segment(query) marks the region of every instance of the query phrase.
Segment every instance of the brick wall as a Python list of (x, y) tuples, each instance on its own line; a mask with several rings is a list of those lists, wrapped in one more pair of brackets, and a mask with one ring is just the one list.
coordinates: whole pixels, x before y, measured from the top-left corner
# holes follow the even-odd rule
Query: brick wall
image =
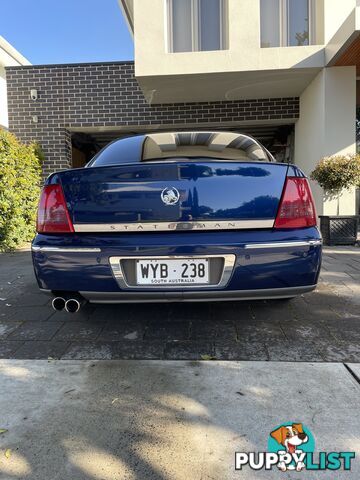
[[(291, 122), (299, 118), (299, 99), (295, 97), (251, 100), (148, 105), (134, 76), (134, 62), (119, 62), (115, 63), (19, 67), (7, 67), (9, 115), (9, 128), (24, 141), (36, 140), (42, 145), (46, 159), (43, 173), (47, 174), (57, 169), (66, 168), (70, 165), (71, 157), (70, 131), (75, 128), (106, 127), (139, 129), (144, 126), (178, 128), (195, 125), (202, 126), (212, 125), (218, 126), (225, 122), (236, 124), (247, 121), (287, 120)], [(34, 87), (38, 92), (38, 101), (30, 100), (30, 90)], [(33, 116), (37, 116), (38, 122), (34, 123)]]

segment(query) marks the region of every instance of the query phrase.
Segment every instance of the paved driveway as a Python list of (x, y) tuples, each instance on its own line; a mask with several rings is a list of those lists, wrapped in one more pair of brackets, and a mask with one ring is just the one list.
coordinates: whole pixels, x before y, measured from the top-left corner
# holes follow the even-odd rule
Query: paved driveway
[(66, 359), (181, 359), (256, 360), (330, 362), (360, 362), (360, 248), (339, 247), (325, 249), (321, 282), (317, 291), (291, 301), (191, 304), (166, 304), (103, 306), (86, 306), (79, 314), (73, 315), (53, 311), (46, 296), (39, 293), (33, 274), (30, 255), (28, 251), (0, 255), (0, 358), (35, 359), (61, 358)]

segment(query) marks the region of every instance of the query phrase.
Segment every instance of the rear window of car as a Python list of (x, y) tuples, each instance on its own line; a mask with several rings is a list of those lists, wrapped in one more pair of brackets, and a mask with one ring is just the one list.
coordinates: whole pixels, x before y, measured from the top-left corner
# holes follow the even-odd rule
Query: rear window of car
[(94, 167), (115, 165), (139, 162), (141, 159), (144, 136), (140, 135), (126, 138), (114, 141), (105, 147), (92, 159), (88, 165), (90, 167)]
[(116, 165), (123, 164), (166, 160), (187, 161), (192, 158), (194, 159), (203, 158), (228, 161), (268, 161), (272, 160), (265, 149), (254, 139), (246, 135), (230, 132), (163, 132), (131, 137), (115, 141), (100, 151), (88, 165), (92, 167)]

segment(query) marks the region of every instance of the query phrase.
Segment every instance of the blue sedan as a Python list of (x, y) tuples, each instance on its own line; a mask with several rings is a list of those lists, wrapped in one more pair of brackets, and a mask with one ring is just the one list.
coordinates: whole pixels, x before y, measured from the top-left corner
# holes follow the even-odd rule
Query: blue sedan
[(87, 301), (96, 303), (239, 300), (246, 299), (286, 299), (314, 290), (318, 281), (321, 262), (322, 240), (317, 228), (315, 206), (307, 178), (297, 166), (276, 162), (270, 153), (251, 136), (230, 132), (200, 132), (164, 132), (136, 136), (115, 141), (98, 153), (84, 168), (67, 170), (51, 174), (44, 186), (38, 210), (37, 233), (32, 245), (33, 264), (40, 289), (52, 295), (54, 309), (75, 312)]

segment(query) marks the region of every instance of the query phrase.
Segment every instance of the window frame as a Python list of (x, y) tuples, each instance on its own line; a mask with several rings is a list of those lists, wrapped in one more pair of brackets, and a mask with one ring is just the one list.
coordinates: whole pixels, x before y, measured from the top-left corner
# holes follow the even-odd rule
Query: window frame
[[(280, 20), (280, 42), (281, 46), (286, 47), (292, 47), (296, 45), (290, 45), (290, 37), (289, 39), (290, 31), (290, 26), (289, 28), (290, 20), (290, 13), (289, 0), (280, 0), (280, 14), (282, 17)], [(301, 45), (304, 46), (308, 46), (313, 45), (313, 41), (315, 37), (314, 33), (314, 27), (316, 23), (315, 16), (315, 2), (312, 0), (307, 0), (309, 16), (308, 23), (309, 34), (309, 38), (308, 45)]]
[[(262, 33), (260, 30), (260, 44), (261, 48), (269, 48), (290, 47), (294, 47), (294, 45), (290, 45), (289, 32), (290, 15), (289, 0), (278, 0), (279, 4), (279, 11), (280, 19), (279, 17), (280, 38), (279, 47), (262, 47)], [(309, 41), (308, 45), (302, 45), (305, 46), (310, 46), (316, 44), (316, 0), (307, 0), (308, 4), (309, 18)], [(261, 16), (261, 9), (260, 14)], [(261, 20), (260, 25), (261, 27)]]
[(200, 0), (191, 0), (191, 19), (192, 47), (191, 51), (178, 52), (174, 51), (173, 22), (174, 22), (173, 11), (173, 0), (167, 0), (166, 5), (167, 29), (167, 49), (169, 53), (184, 53), (205, 52), (226, 50), (228, 42), (227, 40), (228, 24), (228, 0), (219, 0), (220, 6), (220, 48), (215, 50), (201, 50), (201, 13)]

